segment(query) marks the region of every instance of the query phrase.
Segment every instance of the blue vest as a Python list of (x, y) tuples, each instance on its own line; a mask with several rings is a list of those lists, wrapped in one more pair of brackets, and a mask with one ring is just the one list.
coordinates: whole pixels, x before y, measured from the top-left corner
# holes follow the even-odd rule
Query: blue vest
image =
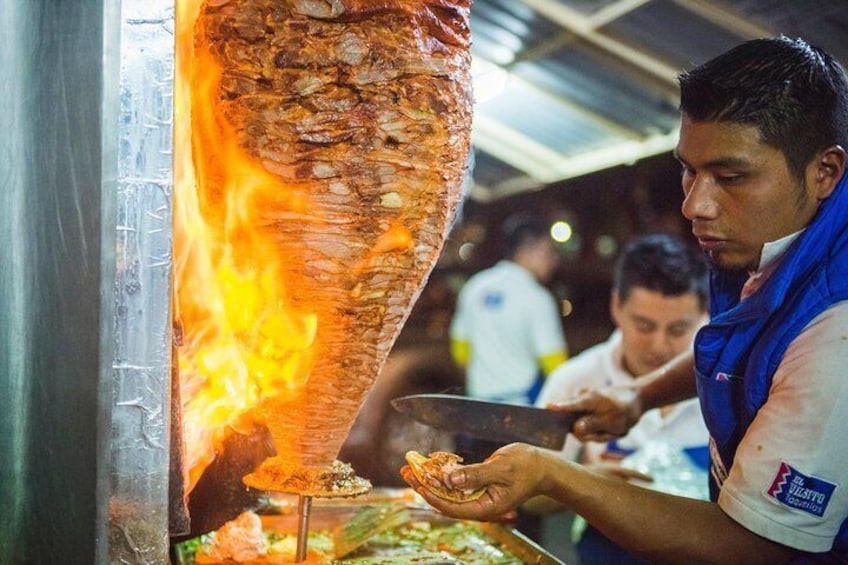
[[(846, 173), (828, 199), (824, 201), (810, 225), (789, 247), (780, 264), (757, 292), (740, 303), (741, 288), (747, 278), (745, 274), (714, 271), (711, 277), (711, 322), (699, 331), (695, 343), (697, 386), (703, 414), (723, 467), (729, 472), (739, 443), (760, 408), (767, 400), (773, 376), (788, 346), (808, 323), (837, 301), (848, 300), (848, 175)], [(848, 517), (845, 518), (828, 557), (848, 560)], [(713, 500), (717, 499), (719, 487), (712, 475), (710, 488)], [(820, 554), (807, 554), (800, 562), (825, 557)], [(711, 475), (722, 472), (714, 459)]]

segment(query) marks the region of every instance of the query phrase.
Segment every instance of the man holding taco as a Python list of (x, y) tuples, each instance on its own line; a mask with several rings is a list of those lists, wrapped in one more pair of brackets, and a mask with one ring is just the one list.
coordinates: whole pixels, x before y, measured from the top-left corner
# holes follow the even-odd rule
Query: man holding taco
[[(848, 181), (845, 174), (848, 139), (848, 80), (842, 67), (829, 54), (804, 42), (783, 37), (749, 41), (680, 76), (682, 131), (675, 153), (682, 166), (683, 211), (711, 265), (711, 321), (696, 336), (694, 356), (687, 353), (630, 386), (597, 391), (559, 408), (585, 413), (573, 430), (581, 440), (603, 441), (625, 433), (644, 411), (698, 394), (711, 438), (711, 501), (698, 501), (655, 492), (597, 474), (547, 451), (520, 444), (507, 445), (481, 464), (456, 469), (445, 478), (450, 485), (466, 489), (487, 488), (479, 499), (461, 504), (442, 500), (419, 488), (427, 500), (445, 514), (463, 518), (494, 519), (534, 495), (547, 495), (566, 505), (622, 547), (651, 561), (704, 561), (725, 563), (848, 562), (848, 335)], [(415, 487), (421, 486), (406, 468), (403, 476)]]

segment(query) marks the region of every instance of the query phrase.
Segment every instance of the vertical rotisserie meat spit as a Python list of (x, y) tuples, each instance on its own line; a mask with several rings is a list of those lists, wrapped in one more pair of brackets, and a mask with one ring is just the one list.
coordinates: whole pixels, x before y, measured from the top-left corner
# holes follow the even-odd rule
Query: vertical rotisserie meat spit
[(269, 428), (277, 454), (244, 480), (255, 488), (320, 496), (354, 494), (368, 487), (335, 459), (359, 409), (437, 259), (459, 201), (469, 155), (471, 112), (468, 0), (208, 0), (200, 6), (194, 24), (191, 81), (193, 188), (177, 202), (175, 231), (177, 302), (174, 315), (181, 330), (180, 363), (189, 484), (194, 484), (227, 430), (248, 427), (247, 420), (257, 418)]

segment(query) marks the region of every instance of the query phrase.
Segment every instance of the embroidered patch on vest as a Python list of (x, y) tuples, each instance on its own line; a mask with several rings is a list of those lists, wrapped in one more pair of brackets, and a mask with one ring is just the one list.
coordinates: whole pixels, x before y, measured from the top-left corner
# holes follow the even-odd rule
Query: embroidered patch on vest
[(807, 476), (785, 462), (781, 462), (777, 473), (766, 494), (787, 507), (803, 511), (818, 517), (822, 517), (837, 485), (814, 476)]

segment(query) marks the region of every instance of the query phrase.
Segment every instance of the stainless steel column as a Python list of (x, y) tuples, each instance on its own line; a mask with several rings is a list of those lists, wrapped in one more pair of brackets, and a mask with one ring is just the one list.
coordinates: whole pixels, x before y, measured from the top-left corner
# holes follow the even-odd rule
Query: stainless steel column
[(96, 447), (100, 361), (101, 263), (101, 126), (103, 35), (103, 2), (70, 0), (0, 0), (0, 293), (0, 563), (94, 562), (96, 535)]

